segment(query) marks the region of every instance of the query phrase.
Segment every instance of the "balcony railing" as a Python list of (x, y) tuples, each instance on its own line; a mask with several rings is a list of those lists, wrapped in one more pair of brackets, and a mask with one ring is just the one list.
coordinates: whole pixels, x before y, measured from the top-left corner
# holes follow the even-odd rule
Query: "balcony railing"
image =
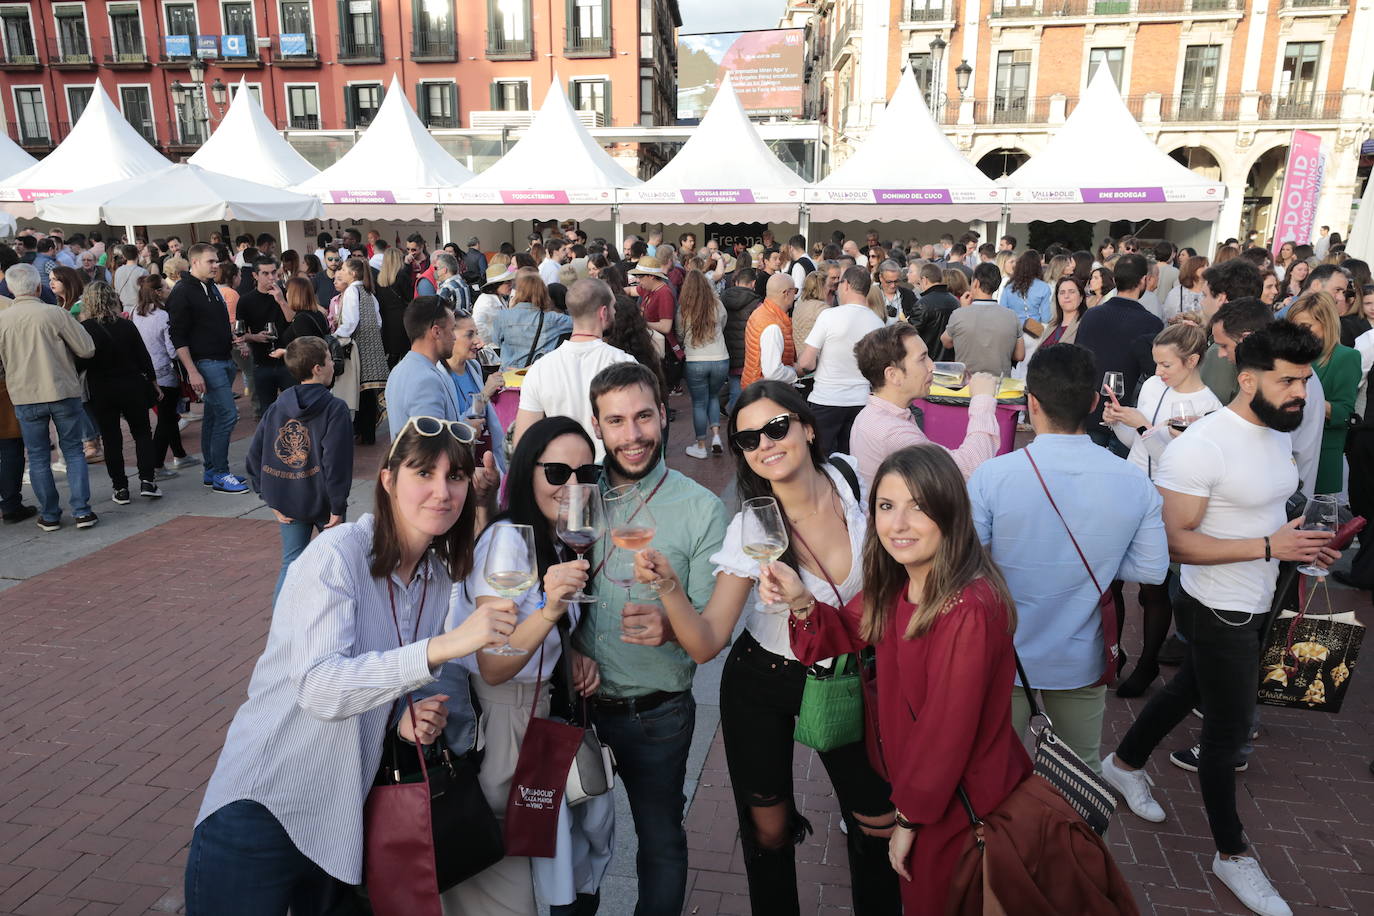
[(379, 32), (374, 31), (368, 34), (357, 35), (352, 32), (346, 32), (339, 35), (339, 61), (344, 62), (382, 62), (382, 45)]
[(50, 38), (47, 43), (48, 62), (51, 66), (61, 68), (94, 68), (97, 64), (88, 38), (84, 46), (77, 46), (73, 43), (66, 43), (54, 38)]
[(1184, 122), (1233, 121), (1239, 120), (1243, 95), (1238, 93), (1224, 94), (1193, 93), (1174, 96), (1166, 96), (1161, 99), (1160, 110), (1161, 121), (1169, 122)]
[(565, 57), (601, 57), (610, 56), (612, 52), (612, 41), (610, 35), (581, 35), (571, 28), (566, 31), (565, 46)]
[(1012, 0), (995, 0), (991, 14), (993, 18), (1011, 19), (1030, 18), (1080, 18), (1100, 16), (1143, 16), (1180, 15), (1190, 12), (1230, 11), (1236, 9), (1237, 0), (1032, 0), (1028, 2), (1016, 2)]
[(1032, 124), (1048, 122), (1050, 102), (1049, 97), (1036, 97), (1011, 95), (998, 98), (992, 101), (978, 99), (974, 104), (974, 122), (978, 124)]
[(1282, 0), (1281, 7), (1287, 9), (1306, 9), (1317, 8), (1324, 9), (1349, 7), (1349, 0)]
[(12, 52), (8, 49), (0, 48), (0, 67), (9, 68), (31, 68), (36, 69), (41, 66), (41, 62), (36, 48), (18, 49)]
[(320, 118), (318, 114), (312, 115), (293, 114), (283, 123), (278, 124), (279, 129), (302, 130), (317, 130), (321, 128)]
[(1333, 92), (1321, 92), (1283, 97), (1265, 95), (1260, 98), (1259, 116), (1261, 120), (1331, 120), (1339, 117), (1344, 92)]
[(101, 57), (105, 66), (112, 68), (143, 68), (149, 66), (149, 59), (145, 38), (141, 37), (136, 41), (116, 40), (107, 37), (101, 39)]
[(908, 22), (923, 22), (946, 21), (953, 17), (952, 11), (943, 4), (936, 5), (923, 2), (919, 0), (910, 0), (903, 10), (902, 20)]
[(17, 139), (19, 146), (27, 148), (49, 148), (54, 145), (51, 138), (49, 127), (46, 123), (40, 124), (27, 124), (20, 122), (9, 121), (7, 125), (9, 134)]
[(533, 58), (532, 40), (528, 33), (522, 36), (509, 37), (493, 31), (487, 31), (487, 38), (486, 55), (488, 59), (501, 60), (529, 60)]
[(444, 61), (454, 61), (457, 57), (457, 42), (456, 35), (453, 31), (441, 32), (414, 30), (412, 34), (412, 45), (411, 56), (413, 60)]
[(186, 121), (179, 119), (171, 119), (160, 124), (159, 135), (169, 139), (168, 146), (181, 147), (198, 147), (206, 141), (205, 125), (195, 121)]
[(450, 115), (438, 115), (426, 114), (422, 120), (426, 127), (432, 129), (453, 129), (459, 127), (459, 119), (456, 114)]
[(319, 42), (317, 34), (304, 33), (304, 45), (295, 37), (288, 40), (285, 35), (278, 35), (274, 39), (270, 54), (272, 62), (284, 66), (314, 66), (319, 64)]

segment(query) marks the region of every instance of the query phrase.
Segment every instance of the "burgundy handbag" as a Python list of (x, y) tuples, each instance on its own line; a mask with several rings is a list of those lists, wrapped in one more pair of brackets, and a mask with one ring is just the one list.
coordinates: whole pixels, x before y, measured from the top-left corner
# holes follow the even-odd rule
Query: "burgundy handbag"
[(556, 854), (558, 820), (562, 801), (573, 760), (583, 740), (584, 729), (535, 715), (542, 682), (543, 649), (541, 645), (539, 669), (541, 676), (536, 683), (528, 728), (522, 742), (508, 798), (505, 821), (505, 847), (506, 855), (551, 858)]

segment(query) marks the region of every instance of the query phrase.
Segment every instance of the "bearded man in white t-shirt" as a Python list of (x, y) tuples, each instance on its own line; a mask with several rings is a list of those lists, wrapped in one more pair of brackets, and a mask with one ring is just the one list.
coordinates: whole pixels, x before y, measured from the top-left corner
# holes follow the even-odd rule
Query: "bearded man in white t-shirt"
[(1299, 484), (1289, 433), (1300, 425), (1306, 405), (1306, 386), (1322, 347), (1313, 335), (1290, 322), (1276, 321), (1250, 334), (1234, 348), (1239, 392), (1227, 407), (1199, 420), (1168, 447), (1154, 479), (1164, 499), (1163, 514), (1172, 560), (1181, 563), (1181, 591), (1174, 606), (1177, 625), (1188, 640), (1184, 660), (1176, 676), (1147, 704), (1114, 753), (1102, 762), (1103, 775), (1139, 817), (1152, 822), (1164, 822), (1165, 813), (1152, 797), (1144, 767), (1152, 751), (1195, 707), (1205, 710), (1197, 768), (1203, 801), (1217, 850), (1211, 869), (1247, 907), (1263, 916), (1289, 916), (1291, 911), (1269, 882), (1249, 850), (1235, 803), (1235, 771), (1250, 731), (1259, 680), (1260, 641), (1282, 560), (1329, 566), (1339, 555), (1325, 546), (1332, 533), (1298, 530), (1302, 519), (1287, 521), (1285, 503)]

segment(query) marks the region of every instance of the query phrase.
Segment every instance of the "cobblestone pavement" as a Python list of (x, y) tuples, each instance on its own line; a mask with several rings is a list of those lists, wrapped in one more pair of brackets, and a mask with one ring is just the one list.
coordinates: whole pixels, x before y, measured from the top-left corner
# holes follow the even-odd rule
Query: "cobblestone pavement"
[[(178, 517), (128, 515), (146, 526), (110, 543), (91, 540), (91, 550), (63, 565), (40, 562), (25, 534), (0, 529), (0, 575), (16, 581), (0, 598), (0, 880), (0, 914), (47, 915), (179, 913), (186, 847), (201, 795), (266, 634), (279, 550), (275, 524), (262, 520), (253, 497), (217, 498), (189, 484), (176, 496)], [(1249, 772), (1238, 777), (1241, 813), (1266, 869), (1298, 912), (1374, 912), (1374, 779), (1369, 774), (1372, 682), (1358, 669), (1341, 716), (1267, 709)], [(1161, 752), (1150, 767), (1170, 820), (1154, 826), (1123, 813), (1108, 836), (1145, 913), (1243, 913), (1234, 898), (1209, 875), (1210, 845), (1194, 776), (1170, 766)], [(690, 877), (688, 914), (748, 913), (749, 906), (722, 746), (706, 704), (698, 708), (704, 760), (689, 796)], [(849, 910), (848, 876), (834, 795), (816, 756), (799, 747), (794, 766), (800, 806), (817, 830), (799, 852), (802, 913), (839, 914)], [(730, 499), (730, 459), (696, 462), (681, 455), (690, 433), (690, 406), (680, 398), (669, 451), (671, 464)], [(603, 914), (618, 916), (632, 907), (633, 861), (622, 844), (611, 877), (620, 892), (609, 896)], [(1122, 735), (1144, 700), (1124, 701), (1109, 697), (1105, 745)], [(363, 491), (384, 445), (359, 451), (355, 495)], [(1371, 619), (1367, 596), (1333, 588), (1333, 597)], [(1197, 724), (1189, 720), (1166, 750), (1190, 744)], [(699, 702), (720, 674), (712, 667), (698, 677)], [(256, 518), (220, 517), (226, 504)], [(193, 453), (199, 441), (193, 426), (186, 440)]]

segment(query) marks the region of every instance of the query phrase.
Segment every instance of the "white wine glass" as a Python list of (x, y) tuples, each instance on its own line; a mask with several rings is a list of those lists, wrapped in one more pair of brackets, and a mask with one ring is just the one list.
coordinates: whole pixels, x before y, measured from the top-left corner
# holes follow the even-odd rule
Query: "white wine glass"
[[(489, 531), (487, 550), (483, 571), (484, 581), (502, 598), (517, 599), (537, 583), (538, 569), (532, 526), (504, 523), (493, 526)], [(482, 652), (499, 656), (522, 656), (528, 654), (527, 650), (511, 646), (508, 640), (504, 645), (484, 647)]]
[[(1306, 531), (1321, 531), (1335, 533), (1338, 525), (1338, 508), (1336, 495), (1314, 495), (1308, 500), (1300, 529)], [(1296, 570), (1302, 574), (1315, 577), (1326, 577), (1330, 571), (1314, 564), (1299, 565)]]
[[(787, 529), (778, 503), (773, 497), (760, 497), (744, 501), (742, 508), (742, 549), (745, 554), (758, 562), (761, 571), (782, 556), (789, 544)], [(759, 610), (771, 613), (781, 613), (789, 610), (788, 604), (782, 602), (760, 603)]]
[[(605, 533), (605, 510), (598, 485), (568, 482), (560, 499), (556, 527), (558, 538), (581, 559)], [(566, 597), (566, 601), (579, 603), (595, 601), (595, 596), (586, 594), (583, 588)]]

